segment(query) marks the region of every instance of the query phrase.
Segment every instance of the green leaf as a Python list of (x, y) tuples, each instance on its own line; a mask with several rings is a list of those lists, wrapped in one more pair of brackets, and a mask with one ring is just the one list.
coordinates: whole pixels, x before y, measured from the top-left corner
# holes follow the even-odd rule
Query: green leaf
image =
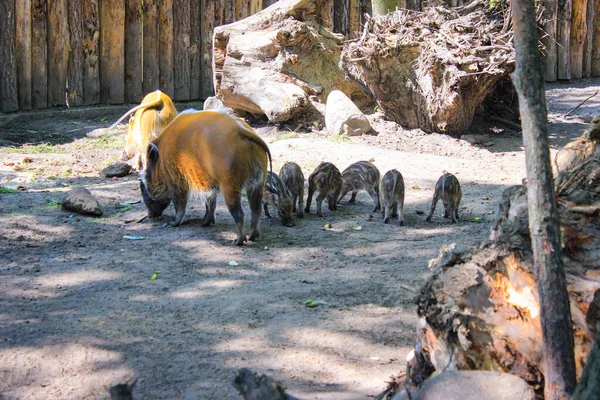
[(309, 299), (305, 301), (305, 306), (309, 308), (314, 308), (318, 306), (318, 302), (312, 299)]

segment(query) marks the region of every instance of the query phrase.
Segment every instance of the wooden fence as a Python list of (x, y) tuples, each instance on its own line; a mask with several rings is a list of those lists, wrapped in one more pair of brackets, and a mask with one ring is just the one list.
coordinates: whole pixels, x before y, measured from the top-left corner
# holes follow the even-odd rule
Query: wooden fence
[(212, 27), (244, 18), (273, 3), (268, 0), (1, 0), (0, 5), (0, 107), (3, 112), (43, 108), (60, 105), (77, 106), (82, 105), (135, 103), (140, 101), (145, 93), (159, 89), (178, 101), (204, 99), (213, 92), (212, 77)]
[[(242, 19), (272, 4), (277, 0), (0, 0), (0, 111), (5, 112), (45, 108), (50, 106), (138, 103), (145, 93), (160, 89), (177, 101), (204, 99), (213, 93), (212, 72), (212, 32), (214, 27)], [(545, 0), (549, 18), (546, 62), (547, 80), (566, 79), (600, 75), (600, 0)], [(322, 20), (323, 26), (352, 37), (360, 32), (362, 14), (370, 11), (370, 0), (313, 0), (327, 4)], [(428, 1), (398, 0), (398, 6), (415, 8)], [(461, 5), (467, 0), (448, 0), (448, 5)]]

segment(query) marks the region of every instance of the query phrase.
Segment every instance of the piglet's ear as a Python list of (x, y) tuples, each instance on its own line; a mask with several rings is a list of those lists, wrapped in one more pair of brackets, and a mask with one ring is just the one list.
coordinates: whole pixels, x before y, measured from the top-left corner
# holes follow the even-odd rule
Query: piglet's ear
[(147, 151), (147, 157), (149, 162), (153, 164), (157, 163), (159, 157), (159, 153), (158, 149), (156, 145), (152, 143), (151, 142), (148, 146)]

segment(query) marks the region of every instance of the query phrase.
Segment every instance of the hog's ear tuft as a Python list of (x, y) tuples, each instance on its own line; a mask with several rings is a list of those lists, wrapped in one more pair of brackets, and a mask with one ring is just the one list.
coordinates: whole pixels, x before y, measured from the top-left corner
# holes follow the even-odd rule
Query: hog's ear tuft
[(157, 147), (155, 144), (151, 143), (148, 145), (147, 152), (147, 157), (149, 162), (155, 165), (158, 161), (159, 156), (159, 152)]

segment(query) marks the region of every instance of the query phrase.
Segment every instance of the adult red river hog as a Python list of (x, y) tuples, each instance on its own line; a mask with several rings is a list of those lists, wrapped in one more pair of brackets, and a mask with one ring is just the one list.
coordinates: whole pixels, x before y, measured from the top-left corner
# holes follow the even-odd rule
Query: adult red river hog
[(226, 204), (235, 221), (237, 229), (237, 237), (234, 241), (234, 245), (242, 245), (246, 239), (243, 233), (244, 217), (241, 202), (242, 188), (246, 191), (251, 214), (251, 231), (248, 240), (253, 241), (259, 237), (259, 226), (264, 186), (267, 175), (267, 161), (271, 162), (271, 154), (267, 145), (243, 120), (216, 111), (205, 111), (187, 110), (177, 116), (165, 129), (162, 134), (148, 145), (146, 169), (141, 173), (141, 190), (150, 217), (159, 217), (172, 200), (176, 214), (175, 219), (167, 224), (176, 227), (183, 221), (187, 203), (191, 195), (202, 195), (206, 200), (206, 211), (202, 225), (207, 226), (214, 224), (217, 192), (221, 190)]
[(125, 138), (124, 149), (121, 156), (121, 160), (124, 161), (134, 158), (134, 166), (140, 171), (144, 168), (145, 159), (144, 159), (147, 147), (150, 141), (158, 137), (168, 124), (176, 117), (178, 113), (170, 97), (159, 90), (157, 90), (146, 95), (139, 106), (134, 107), (128, 111), (116, 122), (109, 128), (112, 129), (129, 115), (133, 114), (127, 126), (127, 132)]

